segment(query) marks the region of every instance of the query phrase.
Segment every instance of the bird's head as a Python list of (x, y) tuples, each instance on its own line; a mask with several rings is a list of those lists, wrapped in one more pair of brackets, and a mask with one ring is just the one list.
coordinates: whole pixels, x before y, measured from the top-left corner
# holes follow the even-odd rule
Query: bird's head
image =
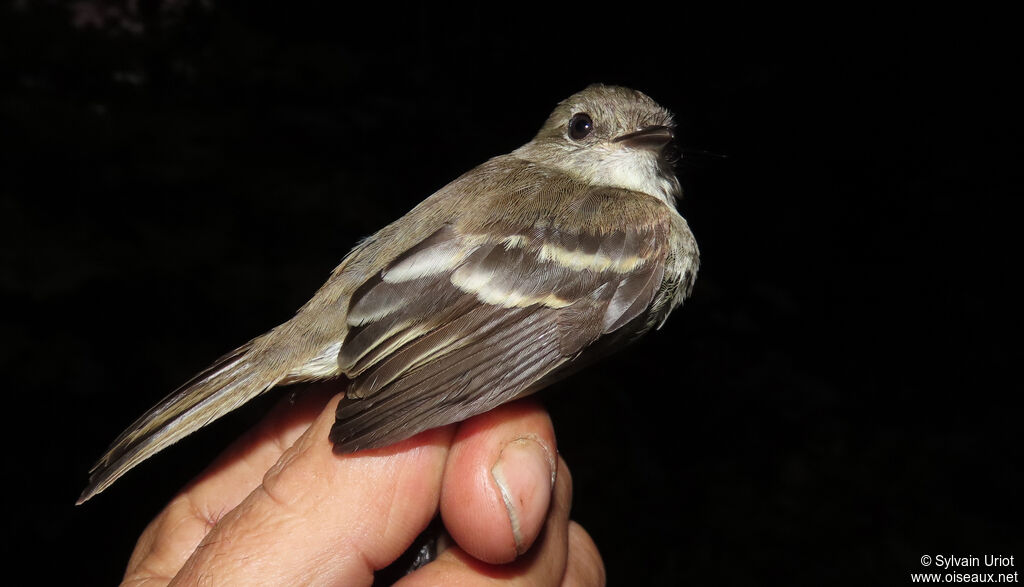
[(616, 187), (646, 193), (672, 204), (681, 191), (673, 170), (673, 152), (674, 124), (672, 114), (641, 92), (623, 87), (594, 84), (562, 101), (554, 110), (533, 140), (517, 150), (512, 154), (535, 163), (553, 167), (594, 185)]

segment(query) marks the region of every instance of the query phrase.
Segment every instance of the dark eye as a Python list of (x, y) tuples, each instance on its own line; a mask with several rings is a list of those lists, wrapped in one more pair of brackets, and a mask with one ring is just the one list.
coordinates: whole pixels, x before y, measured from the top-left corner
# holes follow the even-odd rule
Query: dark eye
[(573, 115), (568, 124), (568, 133), (570, 138), (577, 141), (581, 140), (590, 134), (593, 130), (593, 123), (591, 117), (585, 113), (578, 113)]

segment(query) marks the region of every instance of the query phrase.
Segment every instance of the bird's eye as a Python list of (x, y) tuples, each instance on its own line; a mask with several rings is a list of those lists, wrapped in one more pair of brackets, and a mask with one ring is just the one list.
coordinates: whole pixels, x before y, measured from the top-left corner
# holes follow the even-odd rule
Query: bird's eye
[(572, 116), (568, 125), (568, 134), (571, 139), (578, 141), (588, 136), (593, 130), (593, 123), (591, 117), (585, 113), (577, 113)]

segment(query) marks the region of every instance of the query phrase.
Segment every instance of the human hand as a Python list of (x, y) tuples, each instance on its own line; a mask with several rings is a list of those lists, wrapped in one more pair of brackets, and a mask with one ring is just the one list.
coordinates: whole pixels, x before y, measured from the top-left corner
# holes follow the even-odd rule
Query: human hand
[(195, 584), (372, 584), (374, 571), (385, 567), (408, 548), (438, 511), (454, 543), (429, 564), (402, 578), (401, 585), (504, 583), (539, 585), (604, 585), (604, 568), (595, 545), (582, 527), (568, 519), (572, 491), (569, 470), (556, 452), (553, 428), (546, 412), (533, 402), (513, 402), (459, 424), (428, 431), (393, 446), (349, 455), (334, 455), (328, 436), (337, 402), (327, 386), (313, 386), (291, 404), (280, 405), (262, 423), (238, 441), (172, 501), (144, 531), (129, 562), (124, 585)]

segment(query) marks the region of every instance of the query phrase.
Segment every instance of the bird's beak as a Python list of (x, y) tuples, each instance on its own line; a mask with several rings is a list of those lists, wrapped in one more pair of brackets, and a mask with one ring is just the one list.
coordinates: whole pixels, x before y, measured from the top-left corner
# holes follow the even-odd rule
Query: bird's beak
[(672, 131), (669, 127), (661, 125), (651, 125), (643, 128), (634, 132), (622, 135), (613, 139), (613, 142), (622, 143), (630, 147), (637, 148), (646, 149), (655, 151), (659, 150), (673, 140), (674, 136)]

